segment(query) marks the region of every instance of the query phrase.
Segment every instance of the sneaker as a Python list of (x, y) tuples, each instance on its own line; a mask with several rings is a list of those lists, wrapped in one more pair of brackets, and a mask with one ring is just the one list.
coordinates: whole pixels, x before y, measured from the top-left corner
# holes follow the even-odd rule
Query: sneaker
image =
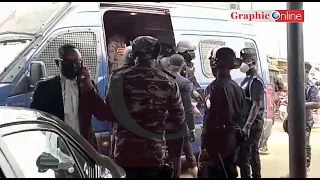
[(197, 178), (198, 174), (198, 167), (192, 167), (194, 168), (190, 168), (189, 167), (188, 172), (193, 178)]
[(262, 155), (266, 155), (270, 154), (267, 149), (262, 148), (260, 149), (259, 150), (259, 154)]
[(310, 175), (310, 168), (307, 168), (306, 175), (307, 179)]

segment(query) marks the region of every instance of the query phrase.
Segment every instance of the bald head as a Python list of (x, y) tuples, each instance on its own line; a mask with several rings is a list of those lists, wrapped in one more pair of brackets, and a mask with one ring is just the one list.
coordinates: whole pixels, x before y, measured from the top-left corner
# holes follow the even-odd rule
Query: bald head
[(169, 61), (169, 70), (171, 71), (180, 72), (184, 64), (184, 57), (182, 55), (178, 54), (173, 54), (175, 55), (170, 56)]
[(68, 59), (67, 57), (71, 56), (75, 57), (73, 56), (79, 56), (77, 57), (81, 58), (81, 55), (79, 50), (74, 46), (70, 44), (66, 44), (62, 46), (61, 46), (58, 51), (59, 58), (62, 59)]

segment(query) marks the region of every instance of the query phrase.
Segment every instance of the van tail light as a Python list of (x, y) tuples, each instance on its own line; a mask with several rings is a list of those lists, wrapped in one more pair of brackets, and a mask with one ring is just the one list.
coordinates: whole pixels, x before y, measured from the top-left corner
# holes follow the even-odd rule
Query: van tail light
[(109, 147), (110, 146), (110, 142), (108, 141), (103, 141), (102, 144), (103, 147)]
[(275, 109), (273, 101), (274, 97), (274, 88), (272, 84), (268, 84), (265, 86), (266, 102), (267, 118), (268, 119), (269, 119), (273, 118), (274, 114), (274, 107)]

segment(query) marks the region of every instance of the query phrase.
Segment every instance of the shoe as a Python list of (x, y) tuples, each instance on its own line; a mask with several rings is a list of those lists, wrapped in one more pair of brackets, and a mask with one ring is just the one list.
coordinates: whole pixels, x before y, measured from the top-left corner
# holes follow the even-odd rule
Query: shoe
[(198, 174), (198, 167), (192, 167), (194, 168), (190, 168), (189, 167), (188, 172), (193, 178), (197, 178)]
[(306, 175), (307, 179), (310, 175), (310, 168), (307, 168)]
[(262, 155), (266, 155), (270, 154), (267, 149), (262, 148), (260, 149), (259, 150), (259, 154)]

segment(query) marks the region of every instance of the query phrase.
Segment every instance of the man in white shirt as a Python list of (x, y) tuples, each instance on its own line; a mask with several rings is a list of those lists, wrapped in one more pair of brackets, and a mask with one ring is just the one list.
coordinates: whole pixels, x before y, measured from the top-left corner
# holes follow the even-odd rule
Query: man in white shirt
[(108, 120), (108, 111), (104, 102), (99, 95), (94, 87), (94, 83), (91, 81), (89, 72), (86, 68), (82, 66), (82, 61), (80, 52), (75, 46), (67, 44), (59, 48), (59, 58), (55, 62), (61, 72), (56, 76), (43, 81), (38, 82), (34, 92), (31, 108), (43, 111), (52, 114), (65, 122), (82, 136), (96, 148), (97, 146), (95, 136), (92, 130), (91, 119), (93, 114), (98, 120)]

